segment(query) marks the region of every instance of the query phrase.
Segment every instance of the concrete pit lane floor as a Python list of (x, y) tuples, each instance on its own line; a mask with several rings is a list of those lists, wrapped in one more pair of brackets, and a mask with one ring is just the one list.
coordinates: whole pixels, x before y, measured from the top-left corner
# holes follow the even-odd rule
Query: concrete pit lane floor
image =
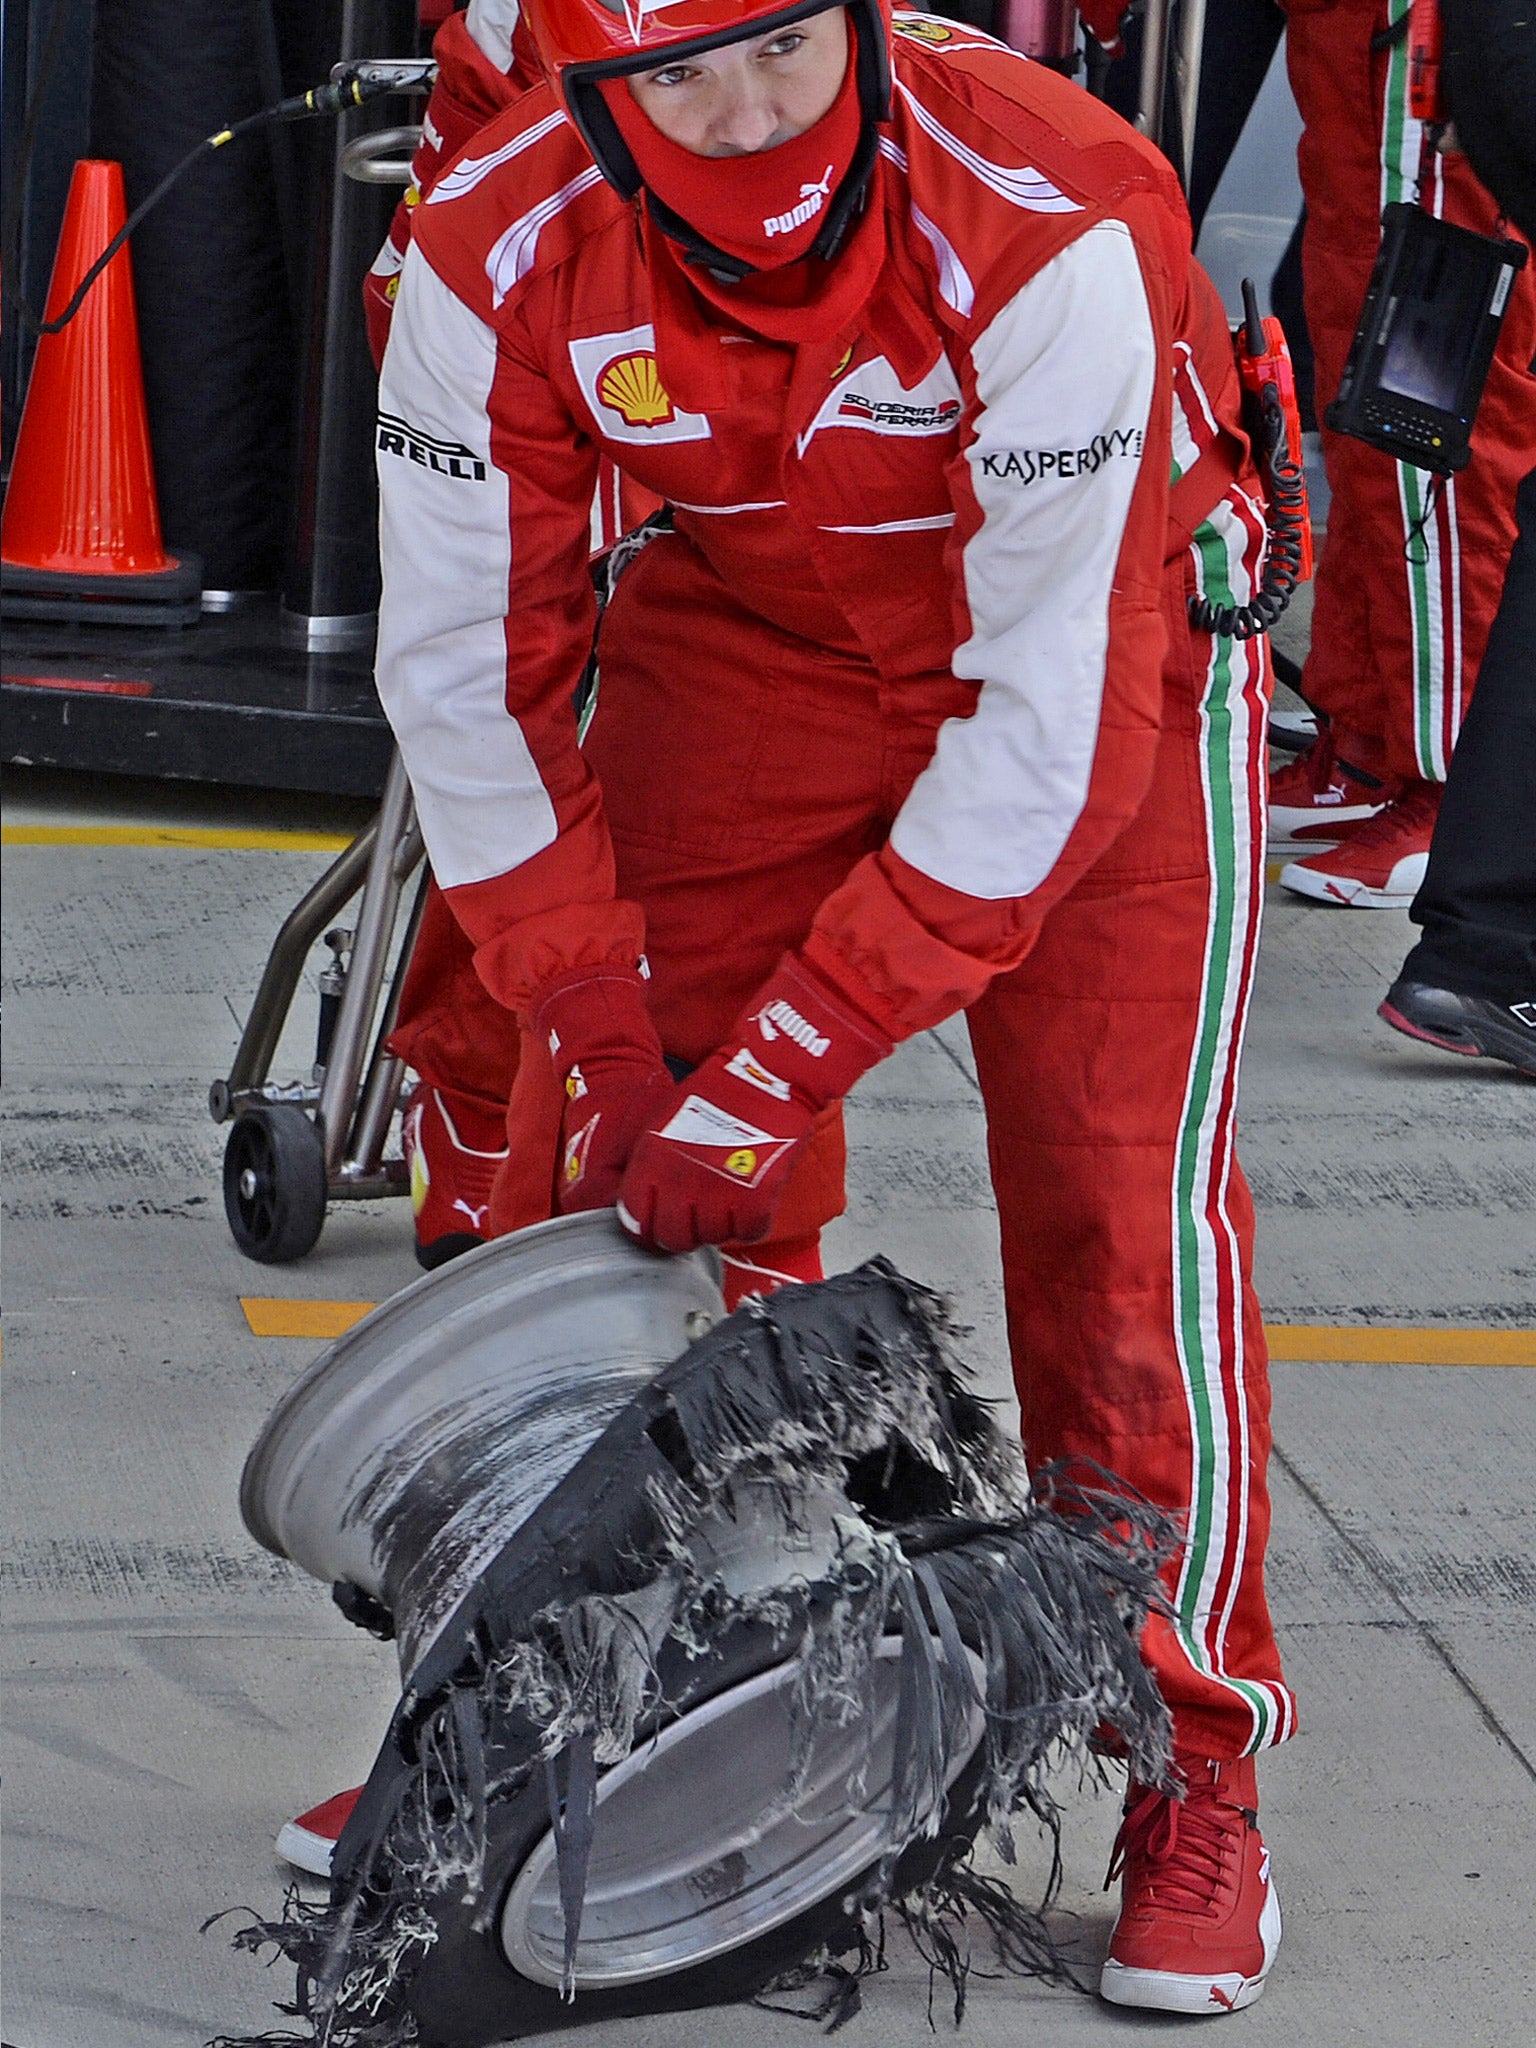
[[(259, 1424), (319, 1342), (254, 1334), (241, 1299), (376, 1302), (416, 1276), (404, 1202), (333, 1208), (316, 1252), (291, 1268), (256, 1267), (234, 1250), (219, 1202), (222, 1132), (205, 1112), (280, 919), (327, 861), (322, 838), (356, 829), (356, 807), (12, 772), (5, 853), (7, 1308), (7, 1995), (3, 2040), (13, 2048), (191, 2048), (212, 2034), (287, 2026), (270, 2004), (292, 1987), (198, 1925), (221, 1907), (275, 1914), (291, 1875), (271, 1847), (282, 1819), (364, 1775), (395, 1697), (392, 1653), (342, 1621), (325, 1590), (256, 1548), (236, 1513), (236, 1477)], [(1536, 1370), (1536, 1091), (1506, 1066), (1444, 1057), (1391, 1033), (1372, 1014), (1410, 939), (1405, 916), (1308, 905), (1271, 885), (1243, 1097), (1243, 1154), (1258, 1204), (1260, 1289), (1278, 1349), (1271, 1598), (1305, 1734), (1261, 1765), (1264, 1819), (1285, 1909), (1286, 1940), (1263, 2001), (1218, 2030), (1250, 2048), (1512, 2048), (1527, 2032), (1536, 1800)], [(1006, 1362), (981, 1110), (962, 1026), (950, 1024), (903, 1047), (852, 1100), (852, 1209), (830, 1235), (834, 1266), (880, 1251), (955, 1298), (986, 1391), (1005, 1394)], [(962, 2039), (977, 2048), (1091, 2048), (1207, 2040), (1209, 2023), (1130, 2015), (1066, 1991), (977, 1974)], [(1117, 1815), (1114, 1796), (1069, 1786), (1060, 1925), (1090, 1968), (1104, 1950), (1113, 1904), (1099, 1888)], [(636, 2020), (562, 2038), (621, 2048), (762, 2048), (814, 2038), (803, 2022), (745, 2008)], [(900, 1939), (840, 2042), (848, 2048), (921, 2048), (930, 2041), (927, 1968)], [(277, 1064), (282, 1077), (307, 1070), (314, 1016), (312, 978)], [(1039, 1886), (1044, 1857), (1026, 1827), (1018, 1884)], [(934, 2024), (951, 2033), (941, 1985)]]

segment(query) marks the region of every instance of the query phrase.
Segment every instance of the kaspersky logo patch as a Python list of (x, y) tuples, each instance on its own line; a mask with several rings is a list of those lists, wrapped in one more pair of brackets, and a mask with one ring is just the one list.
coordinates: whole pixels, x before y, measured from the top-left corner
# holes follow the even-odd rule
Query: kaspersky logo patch
[(651, 428), (671, 422), (677, 417), (672, 401), (661, 382), (654, 353), (647, 351), (614, 358), (598, 375), (596, 389), (599, 400), (619, 413), (627, 424), (634, 427)]
[(598, 435), (606, 440), (641, 446), (707, 440), (712, 437), (708, 418), (682, 410), (666, 389), (657, 366), (654, 328), (649, 323), (626, 330), (576, 338), (568, 342), (569, 357), (584, 401), (592, 413)]

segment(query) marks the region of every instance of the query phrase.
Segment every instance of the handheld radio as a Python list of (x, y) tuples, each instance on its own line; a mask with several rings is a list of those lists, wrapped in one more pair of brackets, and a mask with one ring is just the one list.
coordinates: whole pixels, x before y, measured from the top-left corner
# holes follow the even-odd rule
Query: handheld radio
[(1243, 418), (1263, 479), (1268, 537), (1259, 588), (1248, 603), (1219, 607), (1206, 597), (1189, 598), (1189, 618), (1199, 630), (1243, 640), (1267, 631), (1285, 610), (1298, 584), (1313, 574), (1313, 554), (1298, 405), (1291, 359), (1279, 319), (1261, 317), (1254, 282), (1242, 279), (1244, 318), (1232, 336), (1243, 396)]

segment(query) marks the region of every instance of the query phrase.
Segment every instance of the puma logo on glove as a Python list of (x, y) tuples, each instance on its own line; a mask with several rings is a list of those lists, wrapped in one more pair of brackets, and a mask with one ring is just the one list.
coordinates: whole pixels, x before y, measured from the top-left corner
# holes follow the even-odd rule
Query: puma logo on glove
[(797, 1151), (821, 1111), (844, 1096), (864, 1072), (892, 1051), (891, 1041), (878, 1026), (795, 955), (787, 955), (718, 1050), (674, 1090), (664, 1112), (634, 1143), (619, 1189), (619, 1218), (624, 1227), (652, 1249), (677, 1253), (705, 1244), (757, 1241), (768, 1235)]

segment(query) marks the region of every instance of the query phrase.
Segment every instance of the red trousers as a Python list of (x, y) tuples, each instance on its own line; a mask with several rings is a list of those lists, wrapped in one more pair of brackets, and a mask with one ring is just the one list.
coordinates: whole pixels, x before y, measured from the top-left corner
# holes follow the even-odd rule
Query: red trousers
[[(1536, 345), (1536, 265), (1517, 277), (1474, 433), (1472, 463), (1444, 483), (1356, 440), (1322, 431), (1332, 502), (1316, 582), (1311, 647), (1302, 684), (1310, 702), (1381, 750), (1361, 763), (1397, 776), (1443, 781), (1498, 602), (1515, 533), (1514, 500), (1519, 481), (1536, 463), (1536, 380), (1529, 368)], [(1315, 352), (1317, 414), (1335, 398), (1377, 251), (1383, 205), (1413, 198), (1420, 179), (1423, 128), (1408, 115), (1407, 38), (1373, 51), (1371, 39), (1408, 14), (1407, 0), (1291, 0), (1288, 30), (1289, 77), (1305, 123), (1298, 164), (1308, 213), (1303, 250), (1305, 312)], [(1499, 210), (1461, 155), (1436, 155), (1423, 165), (1422, 199), (1437, 216), (1493, 235)]]
[[(1250, 1279), (1253, 1210), (1232, 1150), (1236, 1072), (1262, 897), (1262, 739), (1268, 674), (1264, 643), (1212, 642), (1187, 630), (1183, 601), (1220, 536), (1209, 527), (1170, 573), (1165, 732), (1153, 785), (1141, 813), (1106, 857), (1051, 914), (1026, 965), (996, 981), (970, 1014), (1001, 1225), (1011, 1347), (1031, 1463), (1082, 1457), (1105, 1464), (1181, 1519), (1189, 1540), (1169, 1583), (1175, 1617), (1152, 1624), (1145, 1646), (1186, 1745), (1227, 1758), (1284, 1738), (1295, 1726), (1263, 1595), (1269, 1429), (1265, 1342)], [(648, 547), (618, 586), (600, 637), (601, 694), (585, 748), (601, 779), (622, 894), (645, 908), (652, 1010), (667, 1053), (694, 1063), (710, 1052), (783, 951), (804, 939), (819, 903), (886, 833), (944, 718), (968, 711), (972, 694), (949, 673), (888, 681), (856, 659), (828, 653), (747, 613), (681, 537)], [(467, 948), (439, 901), (411, 974), (396, 1043), (429, 1079), (496, 1099), (515, 1087), (512, 1139), (532, 1164), (503, 1224), (549, 1213), (559, 1097), (531, 1042), (516, 1080), (513, 1024), (475, 984)], [(776, 1238), (817, 1228), (843, 1208), (840, 1128), (831, 1122), (776, 1218)]]

